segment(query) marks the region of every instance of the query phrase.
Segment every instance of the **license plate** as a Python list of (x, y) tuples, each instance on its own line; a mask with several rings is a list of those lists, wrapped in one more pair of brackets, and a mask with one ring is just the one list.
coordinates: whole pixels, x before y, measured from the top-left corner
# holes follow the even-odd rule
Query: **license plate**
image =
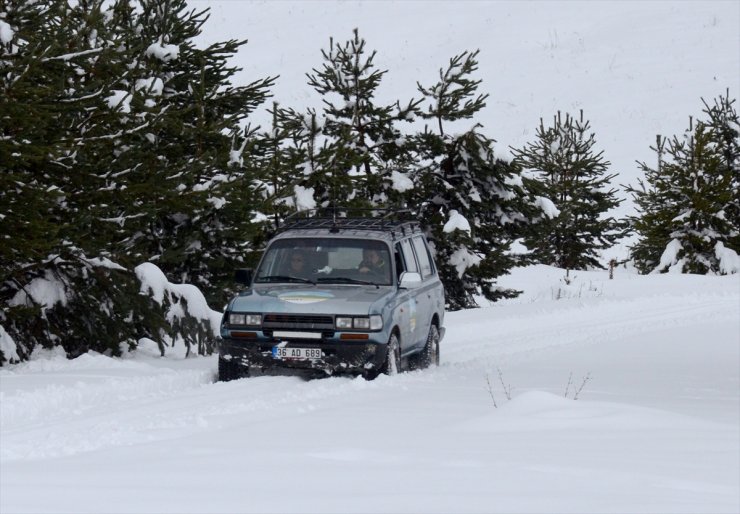
[(315, 348), (285, 347), (280, 347), (276, 346), (272, 348), (273, 358), (284, 360), (290, 360), (294, 359), (299, 360), (314, 360), (323, 358), (324, 355), (321, 349)]

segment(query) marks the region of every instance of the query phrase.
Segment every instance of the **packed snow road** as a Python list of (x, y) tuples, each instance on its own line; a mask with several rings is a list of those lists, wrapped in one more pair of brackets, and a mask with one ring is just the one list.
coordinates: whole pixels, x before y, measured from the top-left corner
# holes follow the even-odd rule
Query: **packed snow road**
[(156, 358), (144, 351), (123, 360), (90, 354), (71, 361), (43, 353), (31, 362), (0, 369), (0, 512), (609, 512), (737, 512), (740, 507), (740, 318), (740, 284), (737, 277), (627, 277), (605, 282), (603, 274), (585, 274), (566, 287), (561, 282), (562, 271), (536, 266), (507, 278), (526, 293), (518, 300), (476, 310), (448, 314), (440, 368), (365, 381), (361, 378), (335, 377), (310, 381), (287, 377), (265, 377), (215, 384), (215, 358)]

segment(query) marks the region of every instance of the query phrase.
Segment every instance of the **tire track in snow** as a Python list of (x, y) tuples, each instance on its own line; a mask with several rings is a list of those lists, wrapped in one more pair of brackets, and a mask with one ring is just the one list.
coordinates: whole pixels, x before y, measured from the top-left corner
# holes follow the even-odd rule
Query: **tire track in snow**
[(591, 345), (652, 332), (661, 328), (691, 326), (699, 321), (708, 322), (712, 320), (737, 320), (737, 306), (740, 302), (740, 295), (731, 295), (737, 300), (728, 302), (728, 295), (677, 296), (672, 295), (630, 300), (606, 300), (601, 303), (553, 309), (527, 316), (507, 316), (505, 308), (500, 309), (494, 316), (502, 316), (496, 321), (486, 320), (466, 326), (464, 320), (449, 315), (448, 320), (454, 321), (454, 330), (449, 329), (442, 348), (443, 363), (457, 367), (480, 367), (506, 356), (518, 355), (545, 349), (577, 345)]
[[(184, 437), (200, 432), (257, 422), (273, 416), (291, 417), (320, 408), (324, 400), (335, 405), (337, 397), (350, 402), (352, 397), (365, 391), (396, 389), (412, 382), (432, 380), (420, 372), (394, 377), (382, 377), (370, 383), (361, 378), (333, 377), (308, 382), (294, 377), (265, 377), (214, 384), (215, 359), (208, 359), (214, 369), (191, 370), (159, 376), (109, 380), (103, 385), (77, 384), (71, 387), (46, 388), (4, 399), (1, 438), (0, 461), (53, 458), (100, 450), (105, 448), (139, 444)], [(130, 382), (124, 392), (115, 390), (126, 382)], [(50, 407), (50, 418), (44, 416), (44, 407)]]
[[(471, 368), (485, 366), (508, 355), (536, 354), (539, 350), (576, 345), (589, 345), (652, 331), (660, 328), (693, 325), (698, 320), (737, 320), (736, 306), (740, 300), (728, 301), (727, 295), (703, 295), (698, 296), (675, 296), (604, 301), (594, 304), (571, 306), (558, 305), (527, 316), (511, 315), (517, 309), (491, 307), (491, 317), (470, 316), (474, 323), (466, 323), (466, 313), (450, 313), (447, 324), (448, 332), (442, 347), (443, 368), (438, 371), (410, 373), (395, 377), (381, 377), (373, 382), (348, 378), (330, 378), (308, 382), (288, 377), (266, 377), (214, 384), (215, 358), (203, 359), (203, 369), (155, 369), (137, 362), (135, 369), (120, 371), (133, 376), (97, 378), (80, 374), (80, 381), (69, 385), (55, 385), (10, 395), (3, 393), (0, 405), (0, 461), (49, 458), (189, 436), (196, 433), (260, 422), (275, 417), (292, 417), (341, 402), (352, 403), (365, 391), (394, 391), (431, 382), (455, 380)], [(12, 379), (12, 374), (0, 374), (4, 382)], [(74, 379), (74, 372), (64, 377)]]

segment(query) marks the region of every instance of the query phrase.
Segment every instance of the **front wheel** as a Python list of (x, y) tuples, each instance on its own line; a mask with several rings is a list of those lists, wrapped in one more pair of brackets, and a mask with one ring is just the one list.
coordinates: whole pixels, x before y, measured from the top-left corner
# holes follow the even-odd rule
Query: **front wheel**
[(421, 368), (427, 368), (431, 366), (439, 366), (440, 358), (440, 337), (439, 330), (436, 325), (432, 324), (430, 328), (425, 346), (421, 354)]
[(401, 372), (401, 357), (399, 340), (395, 333), (391, 335), (387, 344), (387, 350), (386, 359), (382, 371), (385, 375), (395, 375)]
[(421, 369), (425, 369), (430, 367), (439, 365), (440, 356), (440, 336), (438, 327), (432, 323), (429, 330), (425, 345), (421, 351), (411, 356), (409, 360), (411, 367), (416, 370)]
[(241, 375), (241, 365), (234, 359), (227, 360), (220, 356), (219, 355), (218, 364), (218, 380), (224, 382), (238, 379)]

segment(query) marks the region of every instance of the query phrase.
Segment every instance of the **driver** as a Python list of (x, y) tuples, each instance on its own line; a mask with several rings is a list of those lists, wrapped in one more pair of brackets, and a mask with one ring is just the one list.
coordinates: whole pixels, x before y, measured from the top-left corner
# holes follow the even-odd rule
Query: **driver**
[(376, 249), (363, 249), (363, 259), (358, 266), (358, 270), (362, 273), (372, 273), (380, 275), (384, 275), (387, 268), (385, 261), (381, 256), (379, 251)]

